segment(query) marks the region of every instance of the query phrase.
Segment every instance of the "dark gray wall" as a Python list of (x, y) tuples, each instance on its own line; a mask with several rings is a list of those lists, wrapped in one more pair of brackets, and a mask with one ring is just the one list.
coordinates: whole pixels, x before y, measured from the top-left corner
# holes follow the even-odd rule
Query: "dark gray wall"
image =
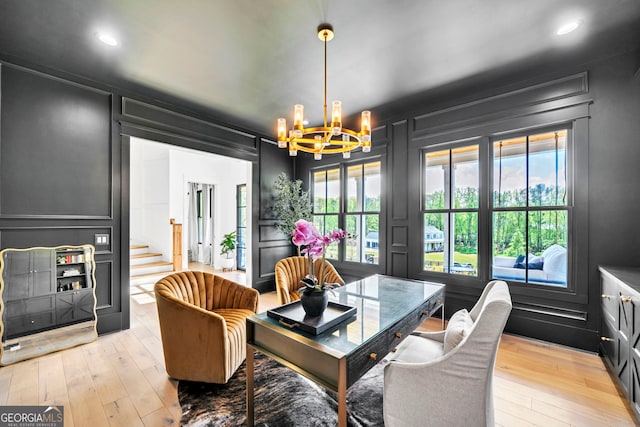
[[(285, 156), (281, 156), (266, 137), (228, 123), (218, 116), (187, 108), (176, 99), (161, 103), (145, 95), (126, 93), (72, 76), (44, 72), (0, 62), (0, 249), (94, 243), (94, 234), (110, 234), (110, 244), (96, 247), (96, 290), (98, 301), (98, 329), (100, 333), (129, 328), (129, 137), (133, 136), (246, 160), (252, 162), (253, 210), (251, 220), (255, 225), (252, 240), (252, 269), (254, 277), (247, 280), (260, 290), (273, 290), (273, 267), (277, 259), (290, 253), (291, 247), (286, 239), (276, 233), (268, 205), (271, 198), (273, 180), (282, 170), (293, 176), (293, 162)], [(258, 162), (261, 155), (266, 161)]]
[(120, 162), (117, 125), (112, 119), (114, 97), (109, 92), (16, 67), (3, 64), (0, 68), (0, 248), (93, 244), (95, 233), (108, 234), (110, 244), (96, 246), (97, 311), (100, 319), (98, 326), (100, 332), (128, 327), (128, 289), (121, 287), (118, 278), (121, 267), (120, 246)]
[[(574, 223), (571, 231), (574, 269), (570, 272), (574, 287), (567, 292), (557, 292), (551, 289), (534, 291), (518, 285), (511, 287), (514, 306), (506, 331), (594, 351), (598, 348), (600, 318), (600, 283), (597, 267), (602, 264), (640, 266), (640, 228), (636, 225), (640, 209), (640, 194), (635, 187), (640, 181), (640, 119), (640, 62), (636, 52), (595, 63), (541, 74), (526, 73), (479, 87), (467, 82), (422, 98), (413, 97), (411, 105), (396, 104), (373, 110), (378, 135), (373, 140), (374, 149), (384, 150), (387, 188), (383, 202), (386, 217), (386, 260), (382, 266), (385, 274), (443, 282), (447, 284), (447, 315), (460, 308), (472, 306), (489, 278), (489, 270), (486, 266), (478, 279), (423, 272), (418, 254), (422, 253), (420, 207), (420, 149), (436, 144), (469, 139), (488, 144), (489, 138), (501, 132), (567, 123), (573, 127), (576, 142), (574, 162)], [(307, 156), (296, 159), (297, 176), (308, 181), (312, 168), (342, 161), (336, 158), (315, 162)], [(354, 275), (366, 275), (371, 267), (337, 264), (338, 269)], [(480, 218), (481, 226), (488, 227), (489, 217)], [(486, 251), (481, 263), (488, 267)], [(488, 247), (490, 243), (482, 240), (479, 245)]]

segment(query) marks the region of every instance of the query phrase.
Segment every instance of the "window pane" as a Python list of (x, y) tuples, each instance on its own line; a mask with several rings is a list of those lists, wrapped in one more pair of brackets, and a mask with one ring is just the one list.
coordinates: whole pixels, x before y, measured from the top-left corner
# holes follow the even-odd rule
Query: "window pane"
[(363, 225), (365, 232), (364, 258), (360, 261), (366, 263), (375, 264), (379, 264), (379, 215), (375, 214), (371, 214), (369, 215), (363, 215)]
[(479, 208), (479, 149), (477, 145), (472, 146), (463, 147), (452, 150), (453, 176), (454, 198), (455, 196), (454, 208)]
[(347, 215), (345, 219), (346, 221), (346, 230), (348, 237), (346, 240), (346, 248), (345, 261), (360, 262), (362, 239), (360, 215)]
[(568, 211), (534, 211), (529, 213), (529, 254), (529, 258), (525, 264), (528, 269), (529, 282), (567, 286), (567, 215)]
[[(314, 225), (321, 234), (325, 234), (329, 233), (338, 227), (338, 215), (319, 215), (313, 217), (313, 221)], [(326, 248), (326, 257), (332, 259), (338, 259), (338, 243), (333, 243)]]
[(445, 241), (444, 237), (445, 219), (445, 214), (439, 213), (426, 213), (424, 217), (424, 270), (433, 271), (444, 271), (445, 259)]
[(534, 206), (566, 206), (566, 142), (567, 130), (563, 130), (555, 132), (533, 135), (529, 137), (529, 205)]
[(526, 163), (526, 137), (493, 142), (493, 201), (494, 207), (521, 207), (526, 205), (526, 178), (527, 174)]
[(372, 162), (364, 165), (364, 189), (365, 205), (364, 210), (368, 212), (380, 212), (381, 175), (381, 162)]
[(445, 191), (448, 191), (448, 185), (447, 185), (449, 173), (449, 156), (450, 150), (437, 152), (425, 153), (424, 162), (424, 209), (440, 209), (448, 207), (448, 199), (445, 195)]
[(477, 260), (478, 244), (477, 240), (478, 236), (478, 214), (475, 212), (457, 212), (452, 215), (452, 222), (454, 226), (454, 244), (453, 263), (450, 267), (450, 272), (452, 273), (475, 276), (477, 275)]
[(340, 209), (340, 173), (339, 169), (333, 169), (327, 171), (327, 202), (326, 213), (339, 213)]
[(246, 205), (246, 185), (245, 187), (244, 185), (240, 187), (238, 193), (238, 206), (241, 207), (245, 207)]
[(349, 166), (347, 172), (347, 212), (361, 212), (362, 208), (363, 174), (363, 165)]
[(321, 215), (314, 215), (313, 218), (313, 223), (317, 230), (321, 233), (323, 233), (325, 221), (325, 216)]
[(314, 213), (326, 213), (326, 171), (321, 171), (313, 173), (313, 209)]
[(512, 212), (494, 212), (493, 217), (493, 233), (492, 237), (493, 257), (493, 277), (502, 279), (524, 281), (526, 277), (525, 269), (516, 268), (516, 261), (524, 259), (526, 252), (526, 217), (525, 212), (519, 211)]

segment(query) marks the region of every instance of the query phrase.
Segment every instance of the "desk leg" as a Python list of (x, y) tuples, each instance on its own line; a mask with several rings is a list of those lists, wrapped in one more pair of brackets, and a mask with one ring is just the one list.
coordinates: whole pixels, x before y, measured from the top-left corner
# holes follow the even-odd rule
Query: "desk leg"
[(338, 394), (338, 427), (347, 427), (347, 406), (346, 402), (347, 386), (346, 387), (347, 379), (347, 373), (346, 358), (342, 358), (339, 362)]
[(246, 351), (246, 405), (247, 427), (254, 427), (254, 351), (253, 347), (247, 344)]

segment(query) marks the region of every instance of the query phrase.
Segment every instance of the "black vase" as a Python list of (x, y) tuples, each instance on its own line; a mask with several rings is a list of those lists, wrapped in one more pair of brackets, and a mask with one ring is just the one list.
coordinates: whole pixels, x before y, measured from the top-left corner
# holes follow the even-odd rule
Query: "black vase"
[(301, 303), (304, 310), (307, 315), (311, 317), (316, 317), (321, 315), (327, 307), (329, 299), (326, 291), (315, 291), (303, 292), (300, 297)]

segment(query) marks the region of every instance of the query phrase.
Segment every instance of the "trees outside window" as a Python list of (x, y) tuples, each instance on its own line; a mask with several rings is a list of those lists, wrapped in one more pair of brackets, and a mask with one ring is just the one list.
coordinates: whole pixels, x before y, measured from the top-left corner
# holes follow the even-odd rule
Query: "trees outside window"
[(478, 231), (479, 189), (479, 147), (478, 144), (437, 151), (428, 151), (423, 154), (423, 259), (424, 270), (476, 276), (478, 265)]
[[(478, 276), (483, 267), (478, 265), (479, 253), (489, 252), (485, 258), (490, 260), (490, 277), (529, 284), (562, 287), (568, 287), (569, 255), (570, 247), (569, 236), (572, 214), (568, 168), (569, 128), (560, 128), (505, 138), (493, 138), (485, 149), (488, 155), (482, 157), (479, 143), (466, 145), (454, 144), (448, 149), (424, 150), (422, 160), (423, 270), (455, 274)], [(480, 206), (489, 206), (487, 230), (479, 228)], [(483, 170), (488, 174), (491, 183), (479, 185)], [(478, 241), (490, 242), (491, 247), (478, 247)], [(479, 238), (488, 231), (485, 240)]]
[(321, 233), (327, 233), (336, 228), (342, 228), (349, 234), (343, 242), (343, 254), (341, 260), (338, 244), (333, 244), (327, 248), (327, 258), (351, 262), (374, 264), (379, 264), (380, 240), (379, 236), (380, 226), (381, 186), (381, 161), (373, 161), (346, 165), (336, 168), (317, 170), (312, 173), (312, 188), (313, 222)]

